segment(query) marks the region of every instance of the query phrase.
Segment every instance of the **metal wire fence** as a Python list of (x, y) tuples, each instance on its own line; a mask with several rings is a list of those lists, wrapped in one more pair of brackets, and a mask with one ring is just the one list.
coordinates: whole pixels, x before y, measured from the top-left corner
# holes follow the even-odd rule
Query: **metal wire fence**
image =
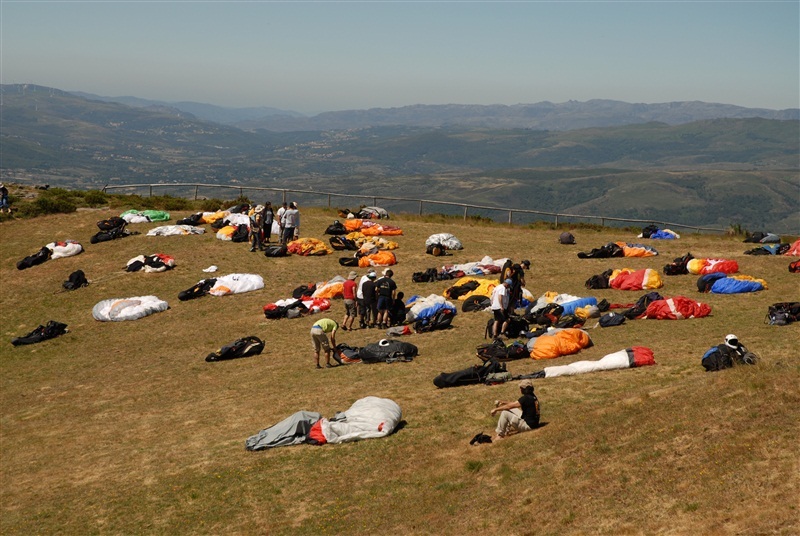
[(106, 185), (102, 191), (120, 190), (128, 193), (141, 195), (144, 190), (149, 196), (160, 195), (198, 199), (209, 198), (223, 198), (232, 194), (257, 200), (258, 196), (280, 198), (279, 202), (296, 201), (299, 205), (337, 207), (340, 203), (351, 204), (357, 208), (362, 205), (382, 207), (391, 213), (426, 214), (442, 214), (452, 216), (462, 216), (464, 220), (478, 217), (511, 224), (526, 224), (543, 221), (554, 224), (581, 223), (616, 226), (631, 224), (655, 224), (662, 228), (687, 229), (699, 233), (725, 233), (727, 229), (707, 227), (664, 221), (540, 211), (518, 208), (489, 206), (446, 201), (362, 194), (349, 194), (282, 188), (194, 183), (156, 183), (149, 184)]

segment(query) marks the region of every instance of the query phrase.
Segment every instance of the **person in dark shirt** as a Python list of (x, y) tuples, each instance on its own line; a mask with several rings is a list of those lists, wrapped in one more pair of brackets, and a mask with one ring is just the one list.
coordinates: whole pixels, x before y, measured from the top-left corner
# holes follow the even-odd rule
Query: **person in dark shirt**
[(364, 321), (368, 328), (374, 328), (378, 318), (376, 276), (375, 272), (371, 271), (367, 274), (368, 279), (363, 283), (362, 288), (364, 307), (365, 312)]
[(406, 306), (404, 300), (404, 292), (398, 292), (389, 313), (391, 326), (403, 324), (405, 320), (407, 312)]
[(376, 282), (377, 295), (378, 327), (383, 328), (389, 327), (390, 321), (390, 316), (389, 312), (394, 303), (397, 284), (392, 280), (393, 272), (390, 268), (383, 271), (383, 277)]
[(526, 379), (519, 383), (521, 394), (519, 399), (511, 402), (497, 401), (491, 415), (500, 414), (493, 441), (504, 439), (509, 433), (519, 433), (529, 431), (539, 426), (540, 414), (539, 402), (534, 392), (532, 380)]

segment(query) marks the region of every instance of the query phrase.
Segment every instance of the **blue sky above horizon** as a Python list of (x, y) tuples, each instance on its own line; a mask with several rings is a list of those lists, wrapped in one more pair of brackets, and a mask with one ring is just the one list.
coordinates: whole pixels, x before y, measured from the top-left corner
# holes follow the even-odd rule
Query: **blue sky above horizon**
[(417, 104), (508, 104), (600, 99), (647, 103), (696, 100), (775, 109), (800, 107), (800, 5), (799, 1), (539, 2), (386, 2), (141, 1), (0, 0), (0, 80), (3, 84), (29, 83), (108, 96), (131, 96), (162, 101), (193, 101), (232, 107), (267, 106), (310, 114), (334, 110), (398, 107)]

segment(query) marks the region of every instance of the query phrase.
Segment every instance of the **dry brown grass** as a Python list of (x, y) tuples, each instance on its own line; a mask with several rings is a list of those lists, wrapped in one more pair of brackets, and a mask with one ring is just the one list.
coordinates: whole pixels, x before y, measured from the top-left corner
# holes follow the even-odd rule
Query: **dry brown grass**
[[(157, 224), (132, 226), (143, 234), (99, 245), (88, 244), (97, 220), (122, 212), (102, 210), (0, 223), (3, 293), (1, 314), (2, 418), (2, 533), (117, 534), (368, 534), (390, 532), (405, 534), (797, 534), (798, 523), (798, 330), (800, 326), (775, 327), (762, 324), (767, 304), (800, 298), (797, 275), (787, 273), (788, 257), (747, 257), (740, 239), (689, 235), (677, 241), (655, 242), (662, 256), (648, 259), (578, 260), (574, 253), (615, 240), (636, 241), (632, 233), (610, 230), (576, 230), (579, 246), (559, 246), (558, 231), (400, 217), (391, 222), (403, 226), (395, 278), (406, 295), (441, 293), (449, 283), (413, 284), (410, 274), (443, 262), (424, 254), (424, 238), (435, 232), (453, 232), (466, 246), (445, 262), (467, 262), (485, 256), (533, 259), (528, 285), (535, 297), (548, 290), (587, 296), (583, 281), (609, 267), (658, 267), (690, 250), (695, 256), (735, 258), (743, 273), (767, 279), (768, 291), (736, 296), (697, 295), (694, 276), (668, 277), (662, 295), (686, 295), (712, 304), (713, 317), (684, 321), (632, 321), (621, 327), (590, 330), (595, 347), (551, 362), (519, 361), (508, 366), (516, 374), (603, 355), (635, 344), (652, 347), (658, 366), (535, 382), (547, 426), (494, 445), (470, 447), (473, 434), (493, 429), (492, 400), (515, 396), (515, 385), (435, 389), (433, 376), (475, 364), (474, 347), (482, 342), (487, 313), (458, 314), (452, 330), (407, 337), (421, 349), (414, 362), (313, 371), (308, 330), (315, 317), (267, 322), (261, 313), (262, 305), (289, 296), (296, 286), (345, 273), (338, 257), (269, 259), (209, 234), (189, 237), (145, 237), (144, 232)], [(242, 448), (246, 437), (298, 410), (307, 409), (330, 415), (366, 395), (392, 397), (403, 409), (406, 426), (389, 438), (328, 447), (300, 446), (250, 454)], [(265, 276), (266, 290), (241, 295), (179, 302), (176, 295), (206, 276), (200, 269), (217, 264), (219, 273), (254, 272)], [(134, 322), (102, 323), (92, 320), (91, 308), (99, 299), (154, 294), (170, 302), (170, 310)], [(761, 364), (706, 375), (698, 363), (704, 350), (732, 331), (763, 358)], [(17, 272), (14, 263), (54, 239), (79, 239), (87, 249), (80, 255)], [(245, 334), (258, 336), (268, 344), (262, 356), (220, 363), (204, 363), (206, 353)], [(161, 251), (176, 256), (178, 265), (172, 273), (130, 275), (121, 271), (129, 257)], [(42, 344), (12, 348), (8, 341), (51, 319), (67, 323), (71, 333)], [(318, 236), (336, 216), (331, 211), (303, 210), (304, 236)], [(57, 292), (69, 273), (81, 267), (94, 284), (75, 292)], [(341, 334), (340, 341), (359, 346), (381, 337), (374, 329)], [(640, 294), (608, 290), (593, 293), (612, 302), (633, 302)], [(344, 309), (337, 301), (330, 315), (338, 321)]]

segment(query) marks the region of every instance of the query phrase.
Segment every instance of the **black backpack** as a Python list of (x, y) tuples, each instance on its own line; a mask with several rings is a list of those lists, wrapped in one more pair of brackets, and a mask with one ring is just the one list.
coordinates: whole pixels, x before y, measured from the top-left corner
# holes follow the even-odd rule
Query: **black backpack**
[(97, 226), (100, 231), (109, 231), (116, 228), (121, 227), (126, 225), (127, 223), (123, 218), (116, 216), (107, 219), (98, 221)]
[(664, 298), (657, 292), (653, 291), (646, 294), (639, 298), (632, 308), (622, 313), (627, 319), (631, 320), (635, 319), (644, 314), (649, 304), (655, 301), (661, 300)]
[(610, 288), (609, 279), (614, 270), (610, 269), (600, 274), (595, 275), (589, 278), (585, 283), (585, 287), (588, 289), (606, 289)]
[(506, 346), (501, 339), (495, 339), (490, 343), (478, 345), (476, 349), (476, 354), (481, 360), (485, 362), (494, 360), (501, 363), (526, 357), (530, 357), (530, 353), (525, 345), (520, 342), (514, 342)]
[(727, 277), (727, 275), (719, 272), (714, 273), (706, 274), (699, 277), (696, 284), (699, 292), (709, 292), (714, 283), (719, 279)]
[(417, 283), (426, 282), (433, 282), (437, 281), (438, 276), (438, 272), (436, 268), (430, 268), (422, 272), (416, 272), (412, 274), (412, 281)]
[(52, 251), (44, 245), (38, 252), (23, 259), (17, 262), (16, 266), (18, 270), (23, 270), (42, 263), (50, 259)]
[(339, 220), (335, 220), (332, 224), (327, 227), (324, 234), (335, 235), (344, 235), (348, 233), (345, 227)]
[(534, 313), (531, 313), (525, 317), (529, 322), (544, 326), (550, 326), (555, 324), (564, 312), (564, 308), (560, 304), (550, 303), (545, 306)]
[(216, 278), (209, 278), (211, 279), (202, 280), (192, 287), (179, 293), (178, 297), (180, 301), (185, 301), (198, 298), (206, 295), (215, 284), (216, 282)]
[(66, 324), (50, 320), (45, 326), (40, 325), (25, 336), (11, 339), (11, 342), (13, 346), (32, 344), (56, 337), (68, 332)]
[(688, 262), (695, 258), (691, 253), (687, 253), (687, 254), (681, 257), (675, 258), (672, 263), (668, 264), (663, 267), (663, 271), (665, 275), (681, 275), (688, 274)]
[(75, 290), (82, 287), (88, 286), (89, 283), (85, 276), (84, 272), (81, 270), (76, 270), (70, 274), (67, 280), (62, 283), (63, 288), (67, 290)]
[(431, 317), (418, 320), (414, 325), (414, 332), (421, 333), (449, 328), (455, 315), (454, 311), (450, 309), (441, 309), (431, 316)]
[[(529, 327), (528, 321), (523, 317), (512, 315), (508, 320), (506, 330), (504, 333), (507, 337), (514, 338), (519, 336), (523, 332), (528, 331)], [(488, 319), (484, 335), (484, 338), (487, 339), (491, 337), (495, 321), (493, 317)]]
[(659, 231), (658, 227), (652, 224), (650, 224), (642, 229), (642, 237), (645, 238), (649, 238), (655, 233)]
[(462, 305), (462, 312), (472, 312), (485, 310), (491, 306), (491, 301), (488, 297), (481, 295), (472, 295), (464, 300), (464, 302)]
[(449, 288), (444, 292), (446, 296), (452, 299), (457, 299), (461, 296), (473, 291), (477, 289), (481, 284), (477, 281), (469, 281), (461, 285), (456, 285)]
[(626, 319), (624, 315), (615, 313), (613, 312), (609, 312), (600, 317), (599, 322), (600, 327), (609, 327), (618, 326), (624, 324)]
[(218, 350), (209, 354), (205, 359), (206, 362), (210, 362), (226, 360), (251, 356), (261, 354), (265, 345), (264, 341), (255, 336), (248, 336), (237, 340), (227, 345), (223, 346)]
[(264, 253), (265, 257), (285, 257), (289, 255), (288, 249), (286, 245), (280, 244), (272, 245), (266, 247)]
[(363, 363), (393, 362), (396, 361), (410, 361), (418, 355), (418, 348), (413, 344), (396, 340), (385, 339), (376, 343), (371, 343), (361, 348), (358, 355)]
[(177, 221), (176, 224), (181, 225), (188, 225), (197, 226), (203, 223), (202, 221), (203, 217), (202, 213), (195, 213)]
[(435, 256), (442, 256), (446, 255), (446, 249), (443, 245), (439, 244), (432, 244), (427, 246), (426, 253)]
[(355, 251), (359, 249), (354, 241), (341, 236), (332, 236), (329, 240), (331, 247), (335, 250), (339, 251), (346, 250), (350, 250)]
[(771, 325), (786, 325), (798, 321), (800, 318), (800, 302), (781, 302), (773, 304), (768, 307), (768, 312), (765, 318), (765, 323)]
[(479, 365), (475, 365), (466, 369), (450, 373), (443, 372), (434, 378), (433, 383), (438, 388), (444, 388), (483, 383), (485, 382), (488, 375), (501, 372), (506, 372), (506, 365), (495, 360), (490, 359)]
[(702, 358), (701, 363), (706, 372), (723, 370), (738, 365), (755, 365), (759, 360), (757, 356), (751, 352), (744, 352), (743, 354), (729, 347), (725, 344), (721, 344), (711, 348), (705, 352)]

